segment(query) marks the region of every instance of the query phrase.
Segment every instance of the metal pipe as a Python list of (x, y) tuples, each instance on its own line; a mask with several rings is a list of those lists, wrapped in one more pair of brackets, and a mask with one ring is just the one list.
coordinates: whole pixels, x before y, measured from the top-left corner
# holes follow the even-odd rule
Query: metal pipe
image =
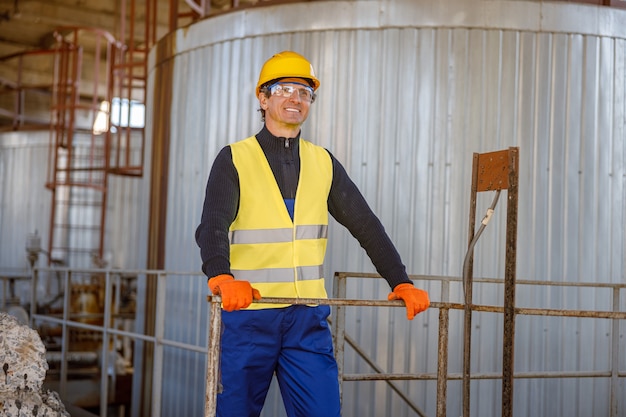
[[(595, 371), (569, 372), (553, 371), (551, 372), (519, 372), (514, 374), (515, 379), (559, 379), (582, 378), (610, 378), (612, 375), (612, 371)], [(437, 375), (432, 373), (412, 374), (388, 373), (360, 373), (358, 374), (344, 374), (344, 380), (349, 381), (365, 381), (388, 380), (437, 380)], [(502, 380), (502, 373), (474, 373), (470, 376), (472, 380)], [(462, 380), (464, 375), (460, 373), (447, 374), (447, 380)], [(617, 374), (622, 377), (625, 375)]]
[[(611, 363), (610, 396), (609, 413), (610, 417), (614, 417), (618, 416), (618, 401), (620, 397), (618, 393), (619, 383), (618, 376), (619, 366), (619, 342), (620, 337), (619, 330), (619, 319), (613, 317), (612, 324), (611, 351)], [(620, 296), (618, 288), (614, 288), (612, 302), (613, 312), (618, 312), (620, 307)]]
[(205, 406), (205, 417), (216, 417), (217, 392), (220, 391), (219, 380), (219, 363), (221, 336), (221, 297), (215, 295), (210, 302), (210, 323), (209, 340), (207, 364), (206, 381)]
[(476, 213), (476, 205), (478, 182), (478, 174), (479, 154), (474, 152), (472, 164), (472, 176), (470, 192), (470, 202), (468, 232), (468, 249), (463, 268), (463, 291), (464, 295), (463, 336), (463, 352), (462, 367), (464, 376), (462, 386), (462, 417), (470, 417), (470, 379), (471, 371), (470, 367), (471, 353), (471, 333), (472, 311), (471, 306), (472, 302), (473, 258), (472, 241), (474, 241)]
[(513, 384), (514, 362), (516, 302), (515, 298), (516, 290), (516, 265), (518, 198), (518, 184), (519, 148), (511, 147), (508, 152), (508, 158), (507, 162), (508, 168), (506, 243), (504, 285), (504, 306), (503, 339), (502, 413), (502, 417), (513, 417), (513, 405), (514, 391)]
[(109, 339), (108, 329), (111, 324), (111, 290), (110, 273), (108, 270), (105, 276), (105, 290), (104, 315), (101, 352), (102, 357), (101, 360), (101, 371), (100, 378), (101, 382), (100, 391), (100, 416), (107, 416), (108, 400), (108, 393), (109, 389), (108, 385)]
[[(339, 305), (333, 307), (334, 320), (331, 322), (333, 342), (338, 370), (340, 404), (343, 402), (343, 380), (342, 378), (344, 367), (345, 349), (344, 351), (345, 341), (345, 315), (346, 311), (344, 307)], [(341, 298), (346, 298), (347, 277), (336, 274), (333, 283), (333, 292), (336, 297)]]
[[(438, 348), (437, 384), (437, 417), (446, 417), (446, 413), (448, 362), (448, 353), (449, 313), (449, 308), (440, 308), (439, 313)], [(441, 286), (441, 299), (446, 303), (449, 299), (449, 281), (442, 281)]]
[(63, 318), (62, 327), (61, 358), (60, 391), (59, 393), (62, 398), (67, 398), (67, 372), (68, 374), (67, 360), (69, 337), (68, 338), (69, 331), (67, 322), (68, 322), (70, 306), (70, 281), (71, 271), (67, 270), (64, 275), (64, 288), (66, 288), (64, 295)]
[(156, 417), (160, 417), (161, 413), (161, 397), (163, 373), (163, 367), (164, 347), (162, 341), (164, 337), (165, 327), (165, 320), (166, 284), (165, 280), (166, 276), (160, 273), (157, 278), (156, 301), (156, 305), (161, 307), (156, 309), (155, 332), (155, 338), (156, 342), (154, 348), (154, 355), (152, 375), (153, 380), (152, 385), (152, 399), (151, 416)]

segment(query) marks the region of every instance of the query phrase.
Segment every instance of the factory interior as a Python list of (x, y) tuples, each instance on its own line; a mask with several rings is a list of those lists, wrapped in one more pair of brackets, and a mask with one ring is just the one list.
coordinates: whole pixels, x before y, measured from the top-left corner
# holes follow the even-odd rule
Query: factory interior
[[(420, 16), (407, 0), (0, 0), (0, 188), (0, 309), (36, 331), (44, 345), (48, 369), (43, 387), (59, 393), (68, 416), (177, 417), (212, 413), (204, 408), (209, 385), (205, 367), (210, 309), (197, 248), (190, 244), (201, 206), (193, 198), (203, 197), (207, 165), (192, 154), (214, 155), (226, 139), (209, 139), (205, 148), (195, 136), (249, 131), (257, 115), (241, 117), (234, 96), (244, 96), (266, 52), (285, 45), (311, 52), (323, 75), (338, 73), (343, 79), (322, 84), (343, 99), (338, 105), (322, 93), (308, 133), (349, 137), (389, 129), (400, 144), (388, 153), (373, 138), (365, 144), (331, 138), (323, 145), (344, 158), (393, 234), (407, 247), (411, 277), (432, 292), (433, 307), (410, 328), (391, 313), (347, 313), (352, 322), (338, 324), (358, 333), (359, 341), (347, 340), (346, 374), (355, 369), (385, 373), (362, 353), (359, 343), (381, 362), (404, 373), (394, 381), (344, 389), (344, 416), (475, 416), (541, 416), (626, 415), (626, 310), (626, 230), (626, 183), (626, 77), (626, 2), (622, 0), (518, 1), (474, 0), (476, 14), (460, 0), (446, 0), (439, 6), (420, 0), (425, 16), (413, 28), (408, 16)], [(469, 242), (467, 217), (479, 224), (482, 213), (471, 213), (468, 182), (480, 156), (496, 149), (519, 164), (520, 211), (510, 218), (511, 190), (500, 200), (499, 215), (477, 250), (475, 303), (494, 304), (499, 318), (485, 319), (487, 308), (475, 312), (473, 357), (463, 343), (463, 310), (469, 316), (461, 263)], [(533, 317), (518, 322), (516, 343), (502, 326), (511, 289), (491, 289), (516, 272), (514, 232), (518, 235), (517, 275), (542, 290), (519, 290), (515, 314)], [(341, 235), (329, 256), (329, 276), (342, 270), (377, 278), (368, 260)], [(381, 79), (387, 82), (419, 71), (433, 83), (422, 90), (406, 80), (389, 88), (370, 87)], [(388, 290), (368, 281), (347, 293), (355, 298), (385, 298)], [(365, 106), (358, 90), (366, 90), (384, 109), (386, 96), (399, 101), (393, 115)], [(262, 417), (284, 417), (278, 389), (273, 385)], [(554, 324), (556, 315), (601, 320), (598, 326)], [(414, 119), (404, 99), (433, 109)], [(301, 14), (322, 9), (322, 3), (341, 3), (324, 17)], [(218, 81), (208, 87), (200, 74), (212, 65)], [(569, 398), (589, 392), (600, 400), (583, 405)], [(203, 99), (182, 98), (181, 89), (197, 87)], [(394, 192), (406, 185), (425, 192), (398, 197)], [(10, 177), (21, 165), (34, 167), (16, 181)], [(428, 349), (411, 351), (410, 339), (423, 340)], [(528, 407), (543, 391), (555, 394), (555, 406), (547, 397)], [(372, 48), (380, 57), (359, 58), (358, 52)], [(481, 51), (475, 60), (463, 48), (471, 44)], [(513, 363), (520, 374), (512, 397)], [(558, 105), (559, 93), (578, 104)], [(599, 202), (590, 203), (574, 189), (583, 190)], [(593, 142), (571, 139), (592, 132)], [(223, 102), (202, 113), (219, 94)], [(572, 20), (558, 21), (560, 6)], [(536, 331), (533, 313), (545, 319)], [(214, 85), (240, 89), (230, 95)], [(515, 78), (509, 89), (505, 78), (508, 70)], [(546, 346), (556, 339), (560, 354)], [(403, 336), (388, 338), (388, 327)], [(463, 106), (463, 122), (453, 119)], [(341, 111), (365, 114), (344, 118)], [(469, 369), (472, 358), (473, 383), (471, 394)], [(405, 131), (397, 120), (410, 119)], [(584, 29), (575, 34), (577, 18)], [(379, 111), (384, 116), (368, 124)], [(539, 201), (544, 189), (548, 202)], [(515, 2), (515, 13), (505, 9)]]

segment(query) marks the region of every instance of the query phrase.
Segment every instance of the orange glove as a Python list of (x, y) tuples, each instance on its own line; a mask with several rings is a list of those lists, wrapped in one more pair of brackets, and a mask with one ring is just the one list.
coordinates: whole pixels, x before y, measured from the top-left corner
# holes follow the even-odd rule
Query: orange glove
[(259, 291), (251, 287), (249, 281), (236, 280), (230, 275), (222, 274), (208, 279), (208, 286), (212, 294), (217, 295), (221, 295), (223, 308), (229, 312), (247, 307), (252, 303), (253, 299), (257, 300), (262, 298)]
[(403, 283), (396, 286), (393, 291), (388, 296), (388, 300), (395, 300), (402, 299), (405, 303), (407, 314), (407, 319), (411, 320), (418, 314), (424, 311), (428, 308), (430, 303), (428, 294), (426, 291), (416, 288), (411, 283)]

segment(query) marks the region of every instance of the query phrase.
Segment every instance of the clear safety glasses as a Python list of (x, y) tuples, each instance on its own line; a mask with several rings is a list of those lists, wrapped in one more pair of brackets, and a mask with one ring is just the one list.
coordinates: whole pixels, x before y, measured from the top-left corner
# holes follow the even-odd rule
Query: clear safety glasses
[(268, 87), (268, 90), (271, 95), (286, 97), (288, 98), (292, 97), (294, 93), (297, 93), (297, 97), (304, 102), (310, 103), (314, 101), (316, 97), (313, 90), (310, 86), (302, 84), (296, 83), (282, 84), (284, 83), (276, 83)]

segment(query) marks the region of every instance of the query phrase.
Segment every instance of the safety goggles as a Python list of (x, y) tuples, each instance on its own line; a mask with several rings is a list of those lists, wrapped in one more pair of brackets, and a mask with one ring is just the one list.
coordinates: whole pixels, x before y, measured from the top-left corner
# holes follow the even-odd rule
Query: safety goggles
[(314, 101), (316, 97), (313, 90), (310, 86), (302, 84), (297, 83), (293, 83), (285, 84), (278, 82), (267, 87), (267, 89), (271, 95), (280, 97), (284, 97), (288, 98), (293, 97), (293, 93), (297, 93), (297, 96), (301, 101), (310, 103)]

